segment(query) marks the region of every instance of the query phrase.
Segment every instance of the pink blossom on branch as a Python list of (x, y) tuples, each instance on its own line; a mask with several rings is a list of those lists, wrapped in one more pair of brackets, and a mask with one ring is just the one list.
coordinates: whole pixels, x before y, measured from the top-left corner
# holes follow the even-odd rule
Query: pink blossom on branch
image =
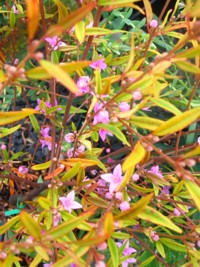
[(77, 82), (77, 87), (78, 87), (80, 92), (76, 94), (78, 95), (76, 96), (80, 96), (86, 93), (89, 93), (90, 91), (90, 77), (88, 76), (83, 76), (79, 77), (79, 78)]
[[(129, 240), (124, 240), (124, 242), (123, 243), (117, 242), (116, 243), (118, 247), (120, 247), (125, 243), (126, 243), (125, 250), (124, 248), (123, 255), (126, 256), (132, 256), (130, 255), (136, 252), (137, 252), (136, 249), (130, 247), (129, 244)], [(136, 263), (136, 259), (132, 257), (129, 258), (123, 262), (122, 263), (122, 267), (128, 267), (129, 263)]]
[(74, 202), (75, 197), (75, 193), (76, 192), (72, 191), (65, 197), (60, 197), (59, 199), (61, 202), (65, 210), (69, 211), (69, 213), (71, 213), (73, 209), (77, 209), (82, 208), (82, 205), (79, 203), (75, 201)]
[(22, 167), (21, 165), (18, 169), (18, 171), (20, 174), (24, 174), (28, 173), (28, 168), (27, 167), (22, 165)]
[(49, 44), (53, 50), (56, 50), (60, 47), (64, 47), (67, 45), (63, 42), (59, 40), (61, 40), (58, 36), (54, 36), (52, 37), (48, 37), (44, 39), (49, 43)]
[(106, 135), (112, 136), (114, 135), (110, 132), (106, 130), (102, 129), (100, 129), (99, 132), (99, 136), (101, 137), (102, 141), (105, 141), (106, 137)]
[(121, 164), (119, 164), (114, 168), (113, 173), (109, 173), (100, 175), (101, 178), (110, 184), (109, 187), (109, 192), (112, 194), (117, 188), (121, 183), (123, 179), (122, 173), (122, 169)]
[(100, 59), (90, 64), (90, 67), (94, 69), (100, 68), (98, 69), (103, 70), (107, 68), (107, 65), (104, 61), (106, 60), (103, 58), (101, 59)]

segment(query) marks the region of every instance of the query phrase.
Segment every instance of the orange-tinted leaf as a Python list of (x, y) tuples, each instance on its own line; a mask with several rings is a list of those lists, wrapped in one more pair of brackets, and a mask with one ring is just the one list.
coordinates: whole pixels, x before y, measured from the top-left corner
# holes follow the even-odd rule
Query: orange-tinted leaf
[(65, 167), (65, 166), (61, 164), (55, 171), (44, 177), (44, 180), (48, 180), (58, 175), (63, 172), (63, 171)]
[(33, 39), (34, 36), (38, 26), (39, 22), (40, 15), (39, 6), (39, 0), (26, 0), (27, 9), (28, 27), (28, 34), (29, 40)]

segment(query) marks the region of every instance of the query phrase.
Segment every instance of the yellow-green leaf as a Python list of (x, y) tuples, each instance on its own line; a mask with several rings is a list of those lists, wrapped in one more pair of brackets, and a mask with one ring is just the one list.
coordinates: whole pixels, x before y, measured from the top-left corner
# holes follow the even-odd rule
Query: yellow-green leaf
[(60, 23), (67, 17), (68, 13), (68, 11), (65, 5), (59, 0), (54, 0), (54, 1), (56, 4), (58, 8), (58, 23)]
[(19, 220), (19, 216), (16, 216), (6, 222), (4, 225), (0, 226), (0, 235), (4, 234), (5, 232), (12, 228), (12, 226), (16, 224)]
[(84, 42), (85, 36), (85, 22), (83, 21), (81, 21), (75, 24), (75, 33), (76, 37), (79, 42), (79, 44), (82, 44)]
[(122, 131), (117, 128), (116, 126), (107, 124), (97, 124), (99, 125), (95, 125), (95, 127), (106, 130), (112, 133), (113, 134), (121, 141), (125, 144), (129, 146), (130, 146), (130, 145), (127, 140), (125, 136), (122, 132)]
[(41, 230), (40, 226), (26, 211), (22, 211), (19, 216), (20, 216), (20, 219), (22, 223), (29, 235), (33, 236), (36, 240), (39, 240), (41, 236)]
[(177, 115), (170, 119), (165, 122), (154, 131), (153, 134), (159, 136), (163, 136), (169, 134), (171, 134), (180, 130), (181, 130), (189, 125), (195, 121), (200, 115), (200, 108), (198, 107), (187, 111), (186, 111), (179, 115)]
[(123, 171), (125, 171), (129, 169), (130, 168), (135, 168), (136, 164), (137, 164), (145, 157), (146, 153), (146, 151), (142, 145), (140, 141), (138, 141), (135, 146), (133, 150), (125, 160), (122, 166)]
[(96, 209), (97, 208), (92, 208), (86, 212), (82, 213), (80, 216), (74, 218), (69, 221), (65, 222), (60, 225), (57, 226), (53, 228), (47, 232), (42, 236), (45, 240), (46, 237), (49, 241), (49, 239), (56, 240), (56, 239), (61, 237), (65, 235), (76, 228), (78, 226), (82, 223), (88, 218), (92, 215), (93, 215)]
[(75, 165), (62, 176), (61, 180), (64, 182), (71, 179), (72, 178), (77, 174), (81, 166), (81, 163), (79, 162), (78, 161)]
[(195, 148), (188, 152), (182, 155), (183, 158), (188, 158), (192, 157), (196, 155), (199, 155), (200, 153), (200, 145), (196, 146)]
[(143, 197), (136, 203), (131, 206), (128, 210), (119, 213), (121, 214), (117, 215), (114, 217), (115, 221), (124, 220), (128, 220), (134, 218), (140, 214), (145, 208), (148, 204), (153, 196), (153, 193), (152, 193), (148, 195)]
[(144, 5), (145, 9), (145, 10), (147, 21), (148, 26), (151, 20), (152, 20), (153, 14), (152, 7), (151, 6), (151, 2), (148, 0), (143, 0)]
[[(31, 79), (44, 80), (52, 78), (53, 76), (42, 67), (39, 66), (31, 69), (26, 72), (26, 76)], [(64, 71), (69, 73), (69, 74), (74, 72), (77, 71), (81, 70), (81, 69), (86, 67), (90, 65), (92, 63), (89, 61), (78, 61), (76, 62), (63, 63), (58, 66)]]
[(4, 112), (0, 112), (0, 125), (4, 125), (12, 123), (20, 120), (32, 114), (35, 114), (39, 112), (34, 109), (25, 108), (20, 111), (14, 111)]
[(150, 98), (150, 102), (151, 101), (158, 106), (174, 114), (174, 115), (178, 115), (183, 113), (175, 106), (169, 102), (165, 100), (160, 98), (159, 99), (157, 98), (152, 98), (154, 97)]
[(46, 169), (50, 167), (52, 163), (51, 159), (50, 161), (43, 163), (35, 165), (30, 168), (33, 170), (42, 170)]
[(197, 66), (189, 62), (185, 61), (181, 61), (183, 60), (179, 61), (176, 61), (175, 63), (177, 67), (184, 71), (189, 72), (195, 74), (200, 74), (200, 68)]
[(38, 197), (37, 200), (38, 203), (43, 209), (48, 210), (51, 208), (52, 204), (52, 202), (48, 199), (44, 197)]
[(200, 187), (194, 182), (189, 180), (185, 180), (187, 181), (184, 181), (184, 183), (190, 195), (194, 201), (198, 209), (200, 210)]
[(69, 158), (67, 159), (62, 161), (62, 165), (63, 164), (66, 166), (73, 166), (78, 163), (81, 163), (81, 168), (84, 168), (94, 166), (99, 164), (99, 162), (95, 160), (82, 158)]
[(93, 1), (86, 5), (83, 5), (82, 7), (71, 13), (67, 16), (65, 18), (63, 21), (56, 25), (52, 25), (48, 30), (46, 35), (48, 36), (48, 37), (57, 35), (57, 36), (61, 34), (75, 25), (75, 24), (83, 19), (95, 8), (96, 4), (96, 3)]
[(40, 262), (42, 261), (42, 258), (38, 253), (34, 258), (32, 262), (30, 263), (29, 267), (37, 267)]
[(177, 225), (176, 225), (168, 218), (153, 208), (147, 206), (142, 212), (137, 215), (137, 217), (141, 219), (155, 224), (160, 225), (175, 231), (175, 232), (182, 233), (181, 227), (180, 229)]
[(0, 138), (2, 138), (18, 130), (21, 126), (22, 125), (19, 125), (15, 126), (11, 128), (1, 128), (0, 131)]
[(164, 123), (164, 121), (157, 119), (149, 117), (139, 116), (132, 115), (130, 119), (130, 123), (134, 124), (133, 125), (138, 127), (141, 128), (149, 130), (154, 130), (156, 129)]
[(32, 113), (31, 115), (29, 115), (30, 120), (35, 131), (39, 136), (40, 133), (40, 127), (38, 122), (36, 118)]
[(41, 66), (51, 75), (55, 78), (69, 90), (73, 93), (77, 93), (79, 90), (76, 84), (72, 79), (67, 72), (66, 72), (58, 65), (57, 65), (45, 60), (41, 60), (40, 63)]
[(177, 242), (171, 239), (167, 238), (160, 238), (161, 239), (159, 239), (161, 243), (162, 241), (162, 244), (168, 247), (173, 250), (182, 252), (186, 252), (187, 251), (185, 246), (184, 245)]
[(163, 245), (161, 245), (163, 244), (159, 241), (156, 242), (156, 247), (160, 255), (164, 258), (166, 258), (166, 257)]
[(45, 249), (40, 246), (35, 246), (34, 248), (35, 250), (42, 258), (43, 259), (46, 261), (49, 261), (49, 257)]
[(26, 0), (27, 11), (28, 27), (28, 34), (29, 40), (32, 40), (34, 36), (38, 26), (40, 17), (39, 4), (39, 0)]
[(99, 6), (108, 6), (112, 5), (111, 6), (123, 4), (132, 4), (133, 1), (127, 0), (99, 0), (98, 3)]
[(108, 245), (111, 256), (112, 267), (118, 267), (119, 265), (119, 255), (117, 246), (115, 241), (111, 238), (109, 238), (108, 241)]
[(197, 56), (200, 55), (200, 46), (196, 46), (198, 47), (195, 47), (188, 49), (183, 52), (179, 53), (174, 57), (176, 58), (192, 58)]
[(106, 214), (104, 218), (104, 231), (107, 235), (107, 237), (111, 235), (113, 233), (114, 229), (114, 221), (113, 214), (110, 212), (106, 213)]

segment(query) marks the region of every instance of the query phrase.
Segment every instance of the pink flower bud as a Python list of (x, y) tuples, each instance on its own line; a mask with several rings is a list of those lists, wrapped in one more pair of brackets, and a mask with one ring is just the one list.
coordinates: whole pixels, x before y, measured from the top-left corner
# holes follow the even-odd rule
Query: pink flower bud
[(75, 137), (74, 133), (69, 133), (64, 136), (65, 142), (66, 140), (69, 144), (70, 143), (74, 142), (75, 138)]
[(122, 112), (130, 110), (130, 105), (129, 104), (125, 102), (122, 102), (119, 104), (119, 108), (121, 112)]
[(4, 144), (1, 145), (1, 150), (6, 150), (6, 145)]
[(108, 243), (104, 242), (102, 243), (97, 246), (99, 250), (105, 250), (107, 248), (107, 244)]
[(156, 20), (151, 20), (149, 26), (152, 28), (157, 28), (158, 26), (158, 21)]
[(132, 180), (134, 181), (138, 181), (139, 179), (139, 175), (135, 173), (135, 174), (132, 175)]
[(127, 210), (131, 207), (130, 206), (129, 202), (125, 201), (121, 203), (120, 206), (120, 210), (123, 211)]
[(136, 100), (141, 100), (142, 98), (142, 94), (139, 90), (135, 90), (137, 91), (134, 91), (132, 95), (133, 95), (133, 99)]

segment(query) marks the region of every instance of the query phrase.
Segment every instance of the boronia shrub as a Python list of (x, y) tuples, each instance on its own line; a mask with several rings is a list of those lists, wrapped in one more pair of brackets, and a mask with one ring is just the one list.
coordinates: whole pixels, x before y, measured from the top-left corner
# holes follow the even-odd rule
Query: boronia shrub
[(1, 64), (0, 75), (1, 108), (0, 115), (0, 188), (1, 192), (0, 241), (0, 266), (60, 267), (77, 266), (115, 267), (120, 266), (179, 267), (199, 266), (200, 262), (200, 186), (199, 174), (200, 134), (199, 120), (200, 116), (199, 88), (200, 78), (200, 1), (165, 1), (157, 17), (152, 10), (153, 1), (144, 0), (142, 9), (141, 1), (135, 0), (32, 0), (20, 1), (6, 1), (0, 5), (0, 60)]

